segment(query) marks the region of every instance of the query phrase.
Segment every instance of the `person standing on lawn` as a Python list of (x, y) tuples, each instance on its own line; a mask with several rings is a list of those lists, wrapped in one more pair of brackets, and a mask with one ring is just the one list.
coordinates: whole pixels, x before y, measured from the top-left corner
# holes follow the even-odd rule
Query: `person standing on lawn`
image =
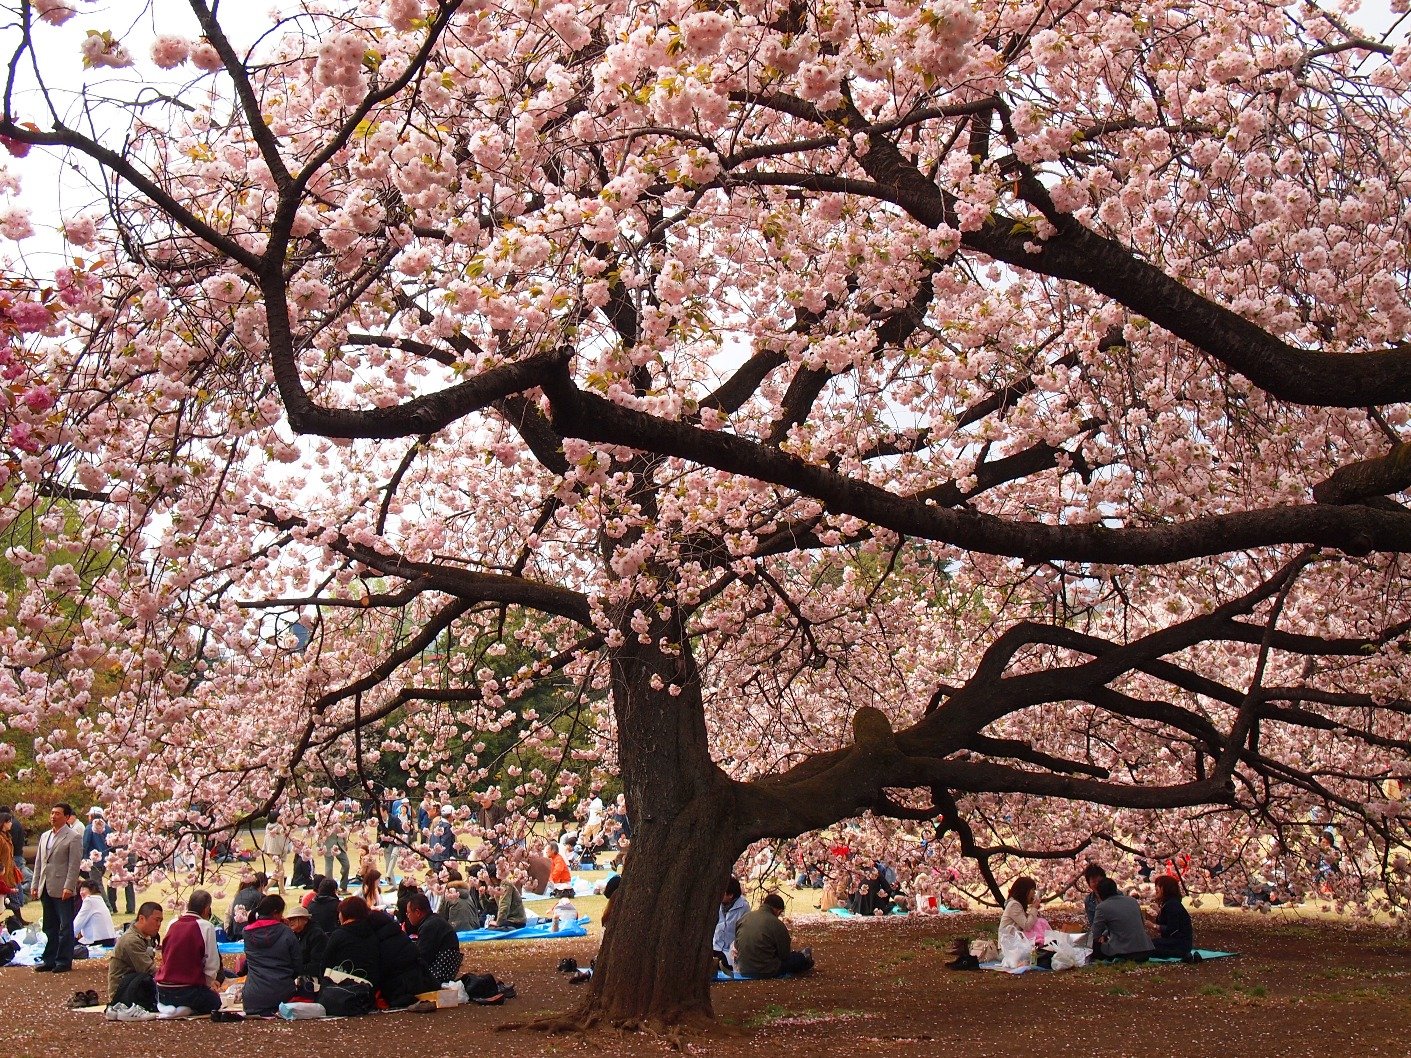
[(30, 896), (41, 901), (46, 942), (40, 961), (35, 967), (36, 972), (66, 972), (71, 971), (75, 939), (73, 926), (76, 910), (76, 897), (82, 858), (82, 833), (74, 829), (74, 810), (66, 803), (57, 803), (51, 810), (51, 829), (40, 836)]

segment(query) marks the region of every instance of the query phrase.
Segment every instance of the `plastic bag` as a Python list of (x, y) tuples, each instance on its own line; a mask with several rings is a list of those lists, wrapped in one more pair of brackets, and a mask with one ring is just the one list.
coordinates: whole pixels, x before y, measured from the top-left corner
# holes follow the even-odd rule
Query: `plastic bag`
[(987, 938), (977, 938), (970, 943), (969, 950), (970, 955), (974, 956), (979, 963), (990, 963), (999, 960), (999, 952), (995, 942)]
[(1049, 945), (1054, 951), (1050, 968), (1055, 971), (1085, 966), (1091, 955), (1090, 949), (1077, 947), (1069, 934), (1058, 932), (1051, 932)]
[(1016, 929), (1007, 928), (1000, 933), (999, 940), (1002, 966), (1006, 969), (1026, 967), (1032, 964), (1035, 945), (1030, 939)]
[(279, 1004), (278, 1013), (281, 1018), (289, 1021), (315, 1019), (323, 1018), (328, 1016), (325, 1008), (322, 1004), (305, 1002), (293, 1003), (286, 1002)]

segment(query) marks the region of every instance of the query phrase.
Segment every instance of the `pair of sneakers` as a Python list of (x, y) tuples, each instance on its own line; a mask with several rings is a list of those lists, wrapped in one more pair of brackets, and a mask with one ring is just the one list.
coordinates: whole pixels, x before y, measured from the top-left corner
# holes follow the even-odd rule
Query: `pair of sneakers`
[(131, 1022), (153, 1020), (157, 1019), (159, 1015), (134, 1004), (116, 1004), (109, 1006), (105, 1012), (106, 1019), (110, 1021)]

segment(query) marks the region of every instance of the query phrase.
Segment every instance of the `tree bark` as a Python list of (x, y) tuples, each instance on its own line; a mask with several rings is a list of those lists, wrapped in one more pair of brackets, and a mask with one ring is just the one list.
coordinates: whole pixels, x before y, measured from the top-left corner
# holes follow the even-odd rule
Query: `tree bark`
[(660, 1031), (709, 1021), (713, 1016), (710, 997), (711, 939), (725, 880), (747, 843), (737, 820), (737, 785), (716, 766), (710, 756), (698, 673), (679, 613), (658, 614), (641, 638), (630, 626), (631, 604), (625, 604), (617, 621), (628, 643), (613, 652), (613, 701), (619, 735), (619, 764), (633, 830), (623, 881), (611, 903), (611, 915), (583, 1005), (561, 1024), (575, 1029), (601, 1023)]

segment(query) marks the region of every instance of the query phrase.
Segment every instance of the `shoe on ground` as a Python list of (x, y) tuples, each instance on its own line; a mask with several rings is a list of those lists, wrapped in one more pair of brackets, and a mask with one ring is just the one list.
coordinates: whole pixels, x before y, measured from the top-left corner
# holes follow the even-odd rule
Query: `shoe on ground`
[(54, 973), (67, 973), (72, 971), (72, 964), (56, 964), (51, 971)]
[(559, 963), (555, 972), (564, 973), (574, 973), (578, 971), (579, 967), (576, 959), (569, 957), (565, 957)]
[(68, 1009), (77, 1010), (91, 1005), (88, 992), (84, 991), (76, 991), (65, 1004)]
[(417, 1013), (429, 1013), (434, 1012), (437, 1008), (436, 1003), (426, 1000), (419, 1000), (406, 1008), (407, 1011)]
[(584, 970), (580, 969), (568, 978), (569, 984), (579, 984), (584, 983), (591, 979), (592, 974), (590, 970)]
[(35, 973), (47, 973), (54, 972), (55, 966), (52, 964), (39, 963), (34, 966), (33, 969)]

